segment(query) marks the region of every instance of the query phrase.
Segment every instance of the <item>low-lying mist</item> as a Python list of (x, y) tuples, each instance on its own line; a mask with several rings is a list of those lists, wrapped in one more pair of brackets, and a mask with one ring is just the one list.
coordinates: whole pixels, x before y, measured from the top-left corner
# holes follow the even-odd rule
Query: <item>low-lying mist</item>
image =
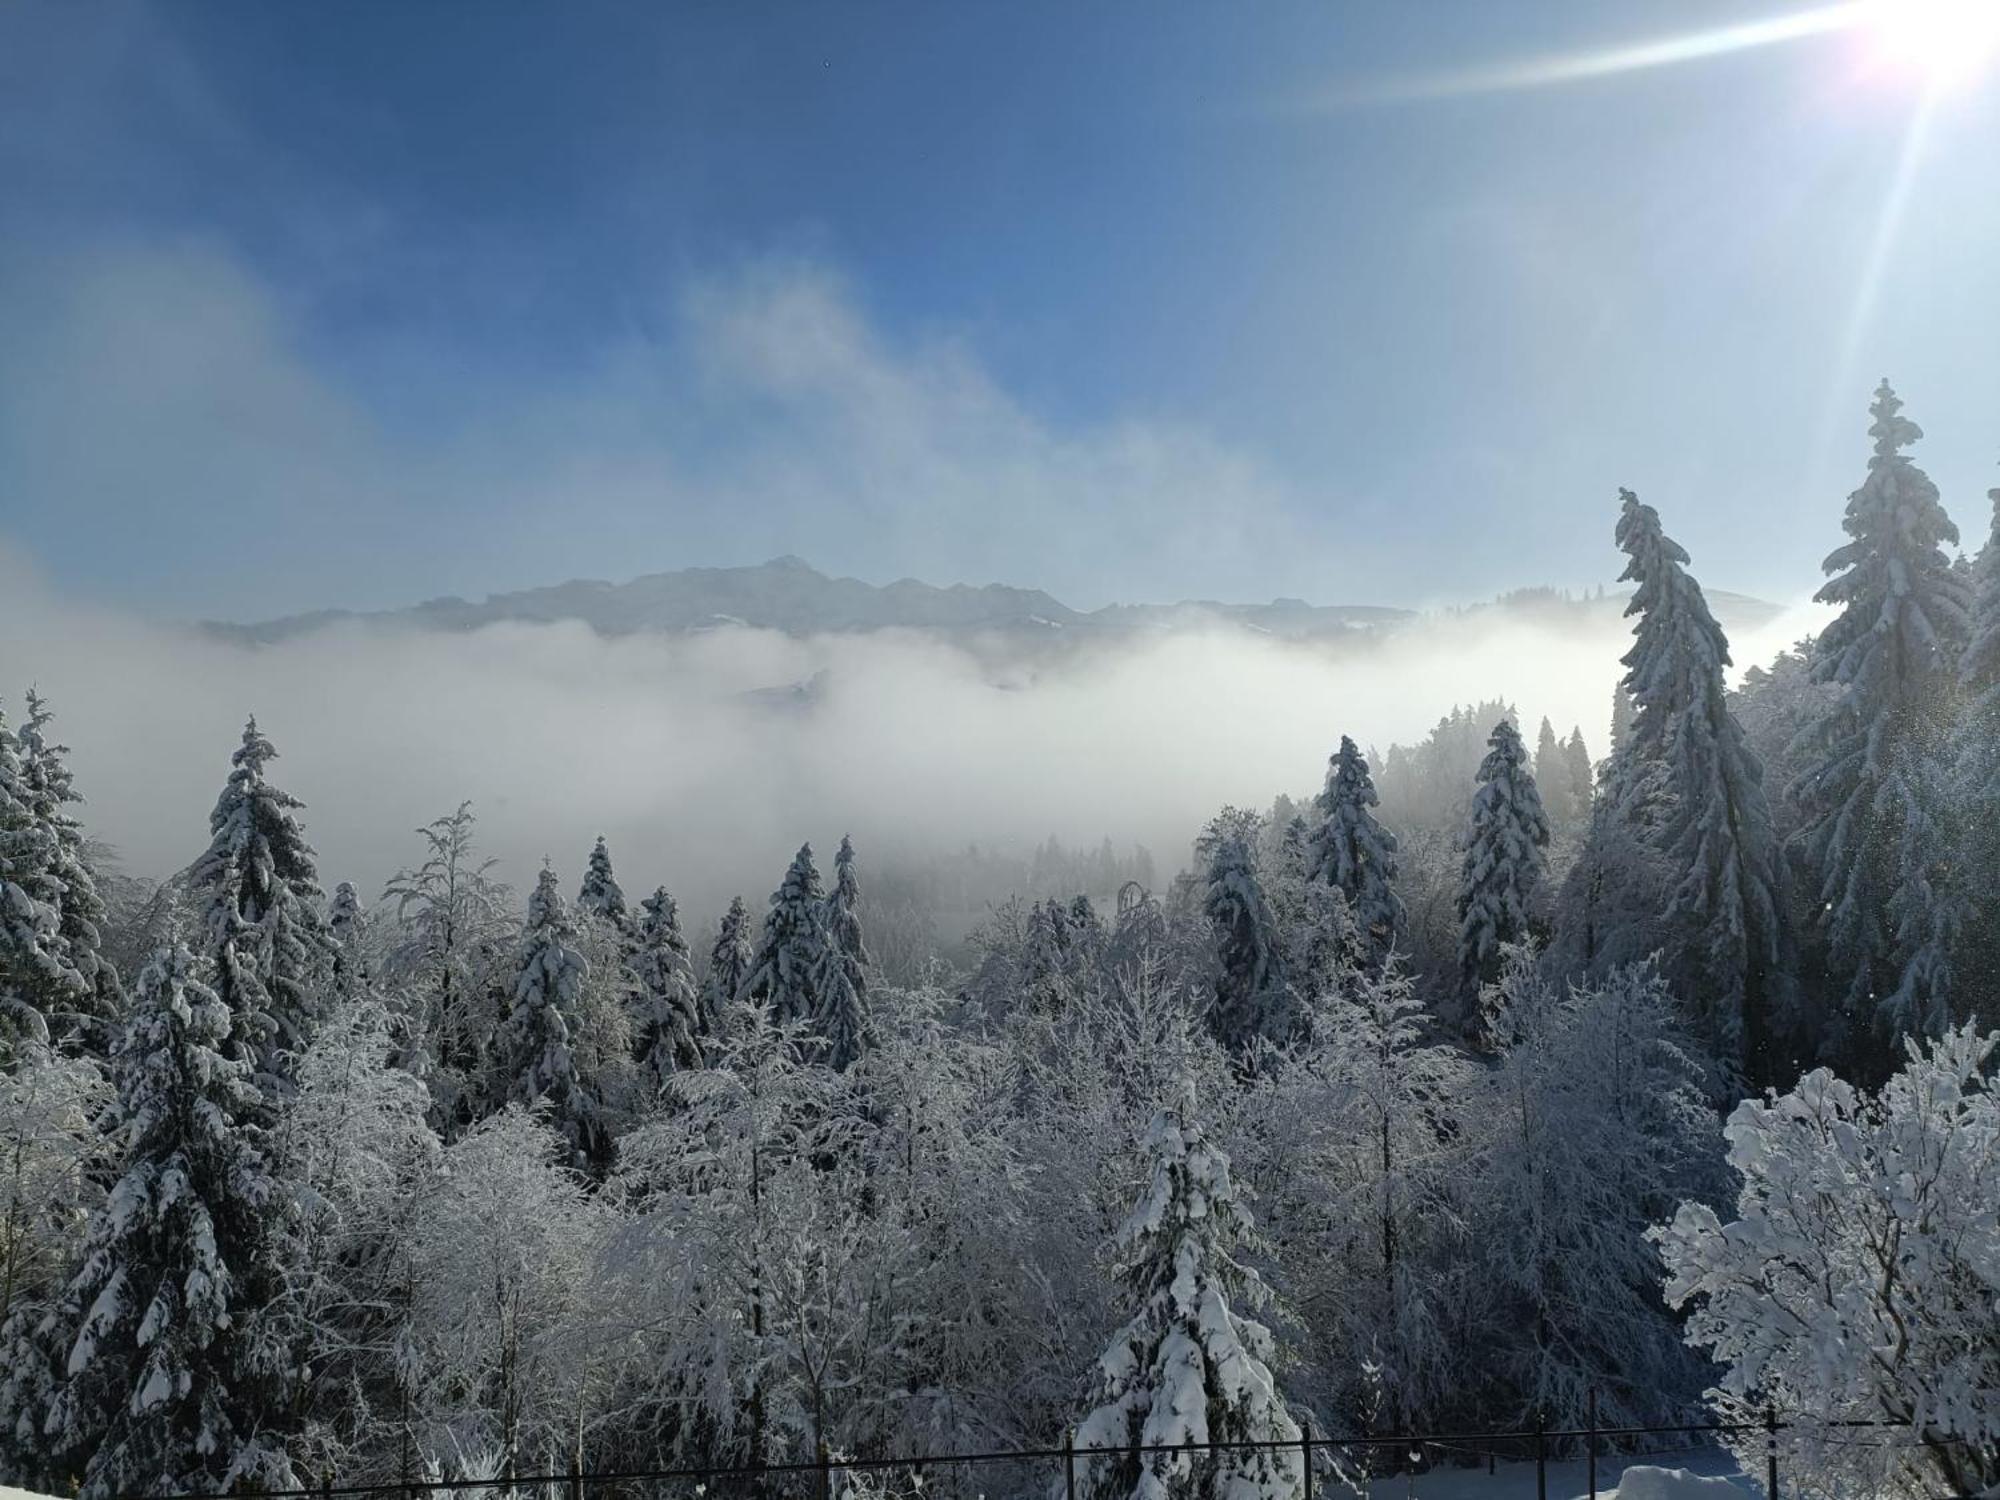
[[(1004, 671), (949, 642), (903, 631), (797, 639), (754, 628), (606, 640), (580, 625), (502, 625), (458, 635), (346, 626), (257, 650), (54, 596), (24, 569), (0, 559), (0, 700), (18, 723), (23, 689), (36, 685), (56, 710), (93, 835), (116, 846), (129, 873), (164, 878), (197, 856), (245, 716), (253, 713), (281, 754), (273, 779), (301, 799), (325, 884), (351, 879), (366, 898), (421, 851), (412, 829), (471, 798), (486, 849), (517, 886), (547, 857), (572, 886), (594, 835), (606, 834), (628, 893), (664, 882), (701, 918), (738, 891), (760, 903), (801, 840), (826, 846), (851, 831), (865, 863), (981, 844), (1019, 849), (1054, 834), (1067, 843), (1144, 842), (1158, 854), (1162, 878), (1179, 866), (1198, 824), (1224, 802), (1265, 806), (1275, 793), (1313, 791), (1342, 732), (1378, 749), (1417, 739), (1453, 704), (1501, 696), (1517, 705), (1530, 734), (1541, 717), (1582, 728), (1593, 755), (1602, 755), (1625, 632), (1608, 609), (1590, 627), (1511, 621), (1495, 610), (1429, 618), (1365, 649), (1295, 643), (1225, 627), (1087, 648)], [(1736, 644), (1738, 667), (1762, 661), (1810, 626), (1794, 613)], [(824, 675), (809, 697), (758, 693)]]

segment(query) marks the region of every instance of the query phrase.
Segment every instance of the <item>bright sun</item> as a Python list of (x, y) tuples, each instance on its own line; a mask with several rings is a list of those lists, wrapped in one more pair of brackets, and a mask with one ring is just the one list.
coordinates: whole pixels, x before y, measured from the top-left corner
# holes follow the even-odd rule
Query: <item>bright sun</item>
[(1900, 71), (1916, 72), (1938, 87), (1961, 85), (1975, 78), (2000, 45), (2000, 0), (1868, 0), (1865, 24), (1874, 39), (1872, 49), (1879, 59)]

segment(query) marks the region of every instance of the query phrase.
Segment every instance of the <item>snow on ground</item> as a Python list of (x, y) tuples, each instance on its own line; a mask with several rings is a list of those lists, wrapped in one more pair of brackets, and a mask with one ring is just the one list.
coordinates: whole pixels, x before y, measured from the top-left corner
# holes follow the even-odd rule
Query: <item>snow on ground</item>
[[(1699, 1449), (1671, 1455), (1600, 1456), (1598, 1463), (1598, 1494), (1605, 1500), (1728, 1500), (1730, 1494), (1762, 1496), (1762, 1485), (1743, 1476), (1729, 1453), (1714, 1449)], [(1370, 1500), (1536, 1500), (1536, 1466), (1531, 1462), (1502, 1463), (1490, 1477), (1483, 1464), (1475, 1468), (1440, 1468), (1421, 1475), (1380, 1479), (1369, 1485)], [(1582, 1500), (1589, 1495), (1587, 1468), (1582, 1458), (1548, 1463), (1548, 1500)], [(1622, 1490), (1616, 1487), (1627, 1468), (1632, 1482)]]
[(0, 1500), (50, 1500), (50, 1497), (45, 1497), (32, 1492), (6, 1486), (0, 1484)]

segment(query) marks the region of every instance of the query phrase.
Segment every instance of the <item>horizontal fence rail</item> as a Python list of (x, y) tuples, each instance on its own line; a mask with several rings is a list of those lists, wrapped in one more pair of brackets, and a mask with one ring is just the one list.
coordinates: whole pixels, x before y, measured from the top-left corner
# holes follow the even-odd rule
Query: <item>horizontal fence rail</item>
[[(1517, 1462), (1535, 1462), (1538, 1500), (1548, 1500), (1548, 1465), (1563, 1446), (1582, 1442), (1589, 1496), (1598, 1496), (1597, 1462), (1600, 1456), (1639, 1458), (1689, 1450), (1601, 1452), (1599, 1445), (1646, 1437), (1684, 1437), (1706, 1446), (1727, 1435), (1761, 1434), (1766, 1438), (1765, 1500), (1780, 1500), (1778, 1433), (1787, 1431), (1910, 1430), (1911, 1422), (1889, 1419), (1785, 1420), (1773, 1413), (1756, 1422), (1691, 1421), (1659, 1425), (1637, 1425), (1337, 1435), (1303, 1434), (1295, 1440), (1227, 1440), (1166, 1444), (1078, 1447), (1071, 1439), (1061, 1446), (899, 1455), (840, 1455), (822, 1450), (817, 1458), (746, 1465), (703, 1465), (634, 1470), (570, 1470), (554, 1472), (340, 1484), (329, 1474), (319, 1485), (285, 1489), (238, 1487), (216, 1492), (140, 1492), (118, 1495), (114, 1500), (329, 1500), (379, 1496), (384, 1500), (418, 1500), (443, 1493), (526, 1491), (586, 1500), (589, 1490), (621, 1485), (693, 1484), (699, 1490), (724, 1481), (740, 1485), (749, 1493), (774, 1494), (774, 1482), (810, 1478), (815, 1500), (833, 1500), (836, 1478), (859, 1472), (906, 1470), (919, 1479), (928, 1470), (1000, 1464), (1062, 1464), (1061, 1476), (1036, 1491), (1053, 1497), (1059, 1484), (1067, 1500), (1077, 1500), (1079, 1461), (1197, 1456), (1260, 1451), (1296, 1456), (1302, 1465), (1302, 1497), (1313, 1500), (1316, 1485), (1314, 1460), (1386, 1449), (1405, 1449), (1414, 1463), (1425, 1450), (1485, 1460), (1490, 1474), (1502, 1456), (1495, 1445), (1521, 1445)], [(1826, 1439), (1886, 1447), (1882, 1439)], [(1938, 1495), (1932, 1500), (1981, 1500), (1975, 1496)]]

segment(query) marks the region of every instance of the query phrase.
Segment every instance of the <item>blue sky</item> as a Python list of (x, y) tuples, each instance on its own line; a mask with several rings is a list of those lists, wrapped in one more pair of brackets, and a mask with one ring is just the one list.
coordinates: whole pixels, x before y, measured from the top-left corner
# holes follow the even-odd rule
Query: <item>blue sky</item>
[(1932, 109), (1920, 152), (1906, 150), (1921, 83), (1875, 62), (1853, 31), (1563, 85), (1450, 92), (1412, 82), (1771, 16), (1768, 5), (1578, 3), (929, 5), (111, 4), (85, 9), (12, 0), (0, 9), (0, 531), (61, 589), (166, 615), (245, 617), (800, 554), (830, 572), (1044, 585), (1074, 604), (1196, 596), (1399, 603), (1454, 601), (1524, 584), (1608, 581), (1617, 486), (1655, 503), (1710, 584), (1792, 599), (1813, 587), (1864, 459), (1868, 389), (1888, 372), (1929, 434), (1919, 453), (1971, 541), (1982, 536), (2000, 447), (1999, 87), (1974, 79)]

